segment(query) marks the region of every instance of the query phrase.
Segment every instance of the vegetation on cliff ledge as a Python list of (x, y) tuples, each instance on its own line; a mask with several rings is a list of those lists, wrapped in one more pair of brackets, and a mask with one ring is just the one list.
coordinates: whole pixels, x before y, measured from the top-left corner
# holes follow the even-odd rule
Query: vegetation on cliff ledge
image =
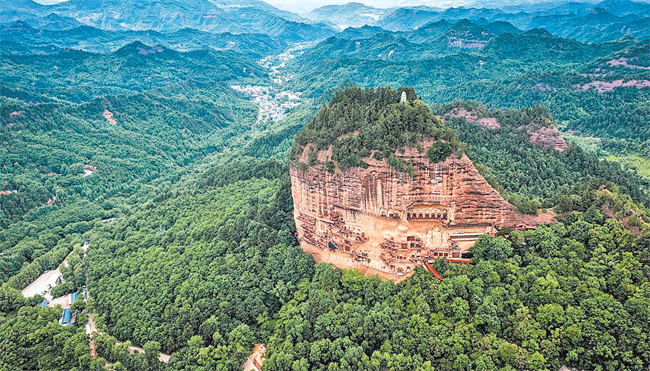
[[(389, 87), (373, 89), (365, 89), (357, 87), (351, 87), (336, 93), (332, 100), (319, 111), (318, 115), (297, 135), (290, 159), (295, 162), (308, 144), (314, 144), (317, 150), (324, 150), (332, 146), (332, 155), (326, 164), (329, 170), (333, 170), (332, 161), (342, 170), (355, 166), (364, 167), (368, 165), (362, 160), (371, 156), (378, 160), (387, 159), (391, 166), (398, 169), (408, 171), (412, 169), (394, 154), (406, 147), (416, 147), (425, 139), (436, 140), (435, 146), (427, 151), (432, 161), (442, 161), (461, 146), (457, 136), (453, 130), (445, 126), (435, 118), (429, 109), (417, 96), (413, 88), (402, 88), (395, 90)], [(308, 160), (312, 165), (317, 162), (316, 151), (312, 150)], [(406, 93), (406, 101), (401, 101), (402, 92)], [(421, 152), (427, 150), (422, 146), (418, 146)]]
[[(521, 212), (532, 214), (540, 207), (548, 208), (557, 206), (556, 197), (572, 193), (571, 187), (581, 187), (592, 180), (598, 179), (615, 184), (621, 192), (630, 196), (633, 201), (647, 208), (650, 204), (649, 184), (632, 169), (622, 167), (619, 163), (598, 158), (598, 154), (583, 149), (572, 141), (567, 141), (565, 150), (556, 150), (552, 143), (563, 142), (562, 135), (553, 127), (557, 125), (554, 118), (546, 107), (538, 105), (521, 109), (490, 109), (478, 102), (457, 100), (450, 103), (433, 105), (431, 109), (437, 117), (442, 117), (447, 125), (457, 134), (467, 153), (484, 177)], [(544, 133), (539, 138), (545, 137), (546, 143), (542, 140), (532, 140), (534, 132)]]

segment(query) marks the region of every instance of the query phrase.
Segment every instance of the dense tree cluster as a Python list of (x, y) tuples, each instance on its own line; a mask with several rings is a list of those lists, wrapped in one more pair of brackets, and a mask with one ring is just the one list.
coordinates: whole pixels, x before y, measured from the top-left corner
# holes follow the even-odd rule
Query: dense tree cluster
[[(49, 308), (41, 309), (37, 307), (26, 306), (19, 309), (10, 320), (0, 321), (0, 370), (4, 371), (23, 370), (81, 371), (90, 371), (91, 357), (89, 350), (89, 340), (82, 326), (62, 326), (57, 323), (61, 315), (61, 310)], [(2, 308), (0, 303), (0, 313)], [(0, 301), (4, 298), (0, 297)]]
[[(405, 147), (414, 147), (426, 138), (439, 141), (434, 147), (436, 162), (446, 159), (454, 149), (460, 147), (455, 133), (437, 120), (417, 96), (413, 88), (400, 88), (396, 90), (389, 88), (366, 89), (351, 87), (336, 93), (329, 103), (321, 109), (316, 117), (297, 135), (292, 152), (292, 160), (297, 160), (307, 144), (313, 144), (318, 151), (332, 147), (332, 157), (328, 160), (336, 163), (341, 170), (357, 166), (364, 167), (368, 165), (362, 160), (371, 156), (377, 159), (389, 159), (392, 166), (401, 170), (406, 167), (395, 158), (396, 151)], [(315, 162), (315, 150), (310, 149), (310, 162)], [(406, 93), (407, 101), (401, 102), (402, 92)], [(448, 144), (442, 145), (442, 140)]]
[(451, 155), (453, 151), (453, 147), (449, 143), (438, 140), (431, 145), (427, 151), (427, 155), (430, 161), (434, 163), (441, 162), (447, 159)]
[(310, 277), (313, 270), (313, 260), (296, 247), (292, 231), (291, 202), (287, 179), (281, 181), (255, 179), (240, 181), (218, 188), (203, 188), (195, 193), (184, 192), (161, 198), (158, 203), (153, 202), (111, 228), (97, 231), (89, 251), (88, 276), (96, 310), (111, 335), (123, 340), (129, 339), (140, 345), (152, 340), (159, 342), (165, 351), (177, 351), (195, 335), (200, 334), (205, 346), (218, 346), (217, 337), (226, 339), (241, 325), (253, 327), (256, 340), (266, 332), (260, 324), (271, 320), (283, 303), (289, 300), (301, 279)]
[(115, 371), (139, 370), (154, 371), (160, 371), (165, 369), (165, 365), (159, 359), (159, 354), (161, 350), (160, 344), (154, 341), (147, 342), (143, 347), (145, 353), (135, 352), (131, 353), (130, 347), (132, 343), (129, 341), (118, 344), (115, 338), (109, 335), (104, 334), (96, 335), (93, 338), (95, 341), (98, 360), (101, 364), (101, 368), (97, 368), (98, 371), (103, 371), (106, 362), (113, 364), (111, 369)]
[(76, 51), (58, 53), (48, 56), (0, 56), (3, 65), (0, 122), (5, 126), (0, 132), (0, 191), (11, 191), (0, 197), (0, 283), (26, 269), (22, 276), (31, 278), (43, 268), (33, 269), (26, 265), (56, 247), (62, 239), (89, 231), (98, 220), (114, 218), (129, 210), (127, 204), (140, 202), (131, 195), (147, 199), (164, 188), (192, 163), (227, 147), (226, 143), (248, 128), (247, 124), (256, 114), (253, 106), (226, 86), (228, 79), (251, 78), (250, 73), (262, 75), (258, 67), (245, 60), (234, 61), (231, 54), (208, 51), (185, 53), (162, 49), (153, 54), (140, 53), (150, 47), (135, 43), (106, 56)]
[[(11, 270), (3, 271), (4, 277), (1, 278), (7, 279), (7, 284), (12, 287), (19, 290), (25, 288), (39, 276), (46, 271), (56, 269), (59, 265), (70, 252), (72, 248), (69, 240), (73, 237), (69, 236), (60, 240), (59, 240), (56, 246), (51, 250), (35, 259), (31, 263), (23, 265), (18, 273), (9, 278), (8, 275), (11, 274)], [(27, 240), (22, 243), (29, 244), (34, 243), (34, 240)]]
[(423, 269), (417, 269), (415, 276), (398, 285), (363, 276), (357, 272), (336, 270), (326, 265), (319, 265), (311, 282), (300, 285), (292, 300), (281, 309), (269, 346), (269, 358), (264, 367), (269, 370), (438, 370), (557, 369), (566, 364), (580, 369), (643, 370), (650, 364), (649, 328), (650, 310), (650, 266), (649, 235), (636, 237), (614, 219), (594, 218), (587, 214), (572, 212), (562, 224), (524, 233), (503, 230), (498, 237), (482, 236), (473, 249), (476, 266), (460, 266), (438, 261), (435, 265), (445, 278), (441, 283)]

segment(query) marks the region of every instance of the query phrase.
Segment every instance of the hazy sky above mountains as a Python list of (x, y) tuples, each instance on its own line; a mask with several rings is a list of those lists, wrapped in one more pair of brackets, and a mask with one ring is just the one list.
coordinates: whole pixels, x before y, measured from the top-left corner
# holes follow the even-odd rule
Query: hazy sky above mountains
[[(459, 6), (464, 5), (463, 0), (408, 0), (353, 0), (356, 2), (362, 3), (371, 6), (381, 8), (386, 8), (398, 6), (427, 5), (439, 7)], [(265, 1), (277, 7), (287, 10), (296, 10), (301, 9), (304, 11), (313, 9), (324, 5), (343, 4), (350, 2), (352, 0), (267, 0)]]
[[(444, 8), (475, 5), (479, 4), (484, 7), (496, 7), (506, 5), (515, 5), (524, 3), (528, 4), (532, 3), (553, 2), (562, 3), (562, 0), (263, 0), (279, 8), (296, 12), (307, 12), (321, 6), (327, 5), (348, 3), (352, 1), (379, 8), (387, 8), (401, 6), (410, 6), (425, 5), (435, 7)], [(576, 0), (579, 2), (593, 2), (598, 0)], [(563, 2), (569, 2), (569, 0)]]
[[(463, 6), (469, 7), (472, 6), (494, 8), (500, 7), (506, 5), (511, 5), (554, 2), (555, 3), (564, 3), (572, 1), (583, 2), (598, 2), (603, 0), (503, 0), (263, 0), (281, 9), (287, 10), (298, 13), (306, 13), (314, 9), (325, 5), (344, 4), (348, 3), (352, 1), (379, 8), (387, 8), (403, 6), (410, 6), (425, 5), (434, 7), (445, 8)], [(35, 0), (36, 2), (47, 5), (61, 2), (69, 0)], [(637, 1), (647, 2), (650, 0), (634, 0)]]
[[(324, 5), (343, 4), (354, 1), (375, 7), (384, 8), (399, 6), (426, 5), (443, 7), (460, 6), (468, 2), (461, 0), (263, 0), (279, 8), (290, 10), (311, 10)], [(63, 2), (69, 0), (33, 0), (39, 3), (47, 5)], [(470, 0), (469, 3), (474, 2)]]

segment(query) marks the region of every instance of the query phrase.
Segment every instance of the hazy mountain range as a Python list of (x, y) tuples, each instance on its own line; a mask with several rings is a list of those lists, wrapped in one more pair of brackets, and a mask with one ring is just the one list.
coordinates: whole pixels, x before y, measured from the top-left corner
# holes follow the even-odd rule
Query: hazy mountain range
[(273, 7), (261, 1), (217, 0), (164, 0), (160, 1), (154, 0), (135, 1), (125, 0), (74, 0), (49, 6), (41, 5), (30, 0), (1, 0), (0, 23), (44, 17), (53, 14), (63, 17), (73, 18), (84, 24), (108, 30), (151, 30), (169, 32), (186, 28), (190, 28), (217, 33), (225, 32), (240, 33), (264, 33), (295, 41), (314, 40), (332, 36), (336, 32), (329, 26), (322, 24), (301, 22), (302, 18), (296, 15)]
[[(640, 2), (607, 0), (597, 3), (569, 3), (561, 4), (547, 2), (505, 6), (501, 9), (484, 7), (478, 8), (455, 7), (445, 9), (427, 6), (414, 6), (391, 8), (377, 8), (354, 2), (341, 5), (327, 5), (301, 15), (278, 9), (263, 1), (229, 0), (72, 0), (53, 5), (43, 5), (30, 0), (0, 0), (0, 40), (26, 43), (41, 47), (51, 44), (63, 48), (78, 48), (98, 52), (109, 52), (135, 40), (186, 50), (207, 47), (221, 50), (228, 49), (263, 56), (271, 50), (260, 45), (269, 45), (273, 48), (293, 42), (321, 40), (334, 35), (340, 30), (350, 27), (373, 26), (389, 31), (404, 32), (426, 28), (419, 34), (441, 32), (445, 26), (466, 19), (481, 27), (490, 24), (501, 27), (503, 32), (517, 33), (542, 27), (554, 35), (589, 43), (616, 40), (625, 36), (643, 40), (650, 38), (649, 4)], [(275, 39), (243, 35), (263, 34)]]
[(650, 37), (649, 26), (650, 4), (625, 0), (621, 1), (608, 0), (598, 3), (570, 3), (564, 4), (548, 3), (533, 5), (507, 6), (504, 10), (496, 8), (470, 8), (460, 7), (443, 9), (422, 6), (391, 9), (382, 9), (374, 8), (358, 3), (350, 3), (343, 5), (331, 5), (322, 7), (305, 14), (306, 17), (315, 21), (328, 23), (341, 29), (348, 27), (358, 27), (366, 25), (377, 26), (394, 31), (404, 31), (416, 29), (432, 22), (443, 20), (452, 21), (464, 19), (493, 22), (498, 21), (506, 21), (523, 30), (543, 27), (558, 36), (571, 37), (584, 42), (602, 41), (604, 39), (614, 39), (627, 35), (646, 39)]

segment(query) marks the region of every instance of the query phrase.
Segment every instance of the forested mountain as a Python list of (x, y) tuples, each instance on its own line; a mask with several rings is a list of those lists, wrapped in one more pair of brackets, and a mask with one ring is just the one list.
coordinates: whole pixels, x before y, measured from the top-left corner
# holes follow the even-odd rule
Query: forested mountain
[(359, 27), (370, 24), (373, 24), (392, 10), (386, 9), (379, 9), (359, 3), (351, 2), (343, 5), (327, 5), (313, 10), (305, 15), (309, 19), (320, 22), (328, 22), (343, 29), (350, 27)]
[(51, 14), (72, 18), (84, 24), (108, 30), (131, 30), (140, 31), (153, 30), (167, 33), (189, 28), (216, 33), (262, 33), (280, 38), (291, 42), (321, 39), (335, 34), (334, 29), (322, 24), (311, 24), (300, 22), (298, 17), (290, 13), (281, 11), (261, 1), (220, 1), (198, 0), (185, 1), (171, 0), (158, 1), (108, 0), (72, 0), (54, 5), (40, 5), (29, 0), (14, 3), (8, 0), (0, 13), (0, 20), (5, 23), (34, 18)]
[(596, 155), (585, 151), (574, 143), (565, 141), (557, 129), (556, 124), (547, 109), (541, 106), (536, 106), (519, 110), (490, 110), (483, 106), (474, 102), (455, 102), (434, 106), (434, 112), (458, 134), (460, 141), (466, 145), (468, 155), (478, 164), (484, 167), (483, 171), (493, 185), (523, 212), (536, 213), (539, 207), (559, 207), (564, 201), (560, 196), (572, 193), (575, 185), (588, 182), (592, 179), (602, 179), (616, 184), (622, 192), (633, 197), (635, 201), (650, 206), (650, 195), (647, 190), (650, 183), (624, 170), (614, 162), (600, 161)]
[(12, 42), (4, 41), (0, 41), (0, 55), (34, 55), (56, 53), (60, 52), (63, 49), (53, 45), (39, 46), (32, 46), (24, 44)]
[(638, 2), (627, 0), (605, 0), (598, 4), (598, 7), (604, 9), (609, 12), (617, 16), (625, 16), (631, 14), (641, 15), (648, 10), (649, 6), (647, 2)]
[(59, 48), (66, 48), (79, 49), (97, 53), (109, 53), (133, 42), (140, 42), (150, 45), (159, 45), (181, 51), (204, 49), (227, 50), (238, 52), (252, 59), (259, 59), (272, 54), (276, 54), (287, 47), (287, 43), (278, 38), (262, 34), (241, 34), (221, 33), (217, 34), (193, 29), (184, 29), (169, 33), (161, 33), (154, 31), (109, 31), (87, 26), (82, 26), (60, 31), (44, 30), (34, 28), (25, 22), (18, 21), (12, 24), (0, 27), (0, 40), (29, 45), (31, 47), (42, 47), (53, 45)]
[[(469, 21), (462, 21), (452, 26), (444, 23), (432, 24), (430, 34), (427, 28), (405, 33), (389, 33), (366, 28), (357, 33), (347, 29), (341, 38), (335, 37), (324, 41), (298, 58), (292, 65), (299, 77), (291, 85), (314, 96), (318, 96), (330, 88), (351, 82), (367, 86), (398, 85), (414, 85), (426, 102), (447, 102), (456, 99), (473, 99), (491, 107), (516, 108), (539, 104), (547, 106), (560, 127), (586, 134), (622, 141), (619, 147), (642, 145), (649, 136), (646, 116), (650, 78), (648, 67), (648, 47), (629, 38), (612, 43), (584, 44), (568, 39), (559, 38), (542, 29), (515, 35), (510, 33), (492, 34)], [(482, 39), (470, 33), (476, 29), (488, 39)], [(467, 29), (466, 33), (457, 33), (454, 29)]]
[(434, 21), (434, 17), (439, 13), (433, 10), (425, 8), (398, 8), (381, 19), (377, 23), (377, 25), (388, 30), (397, 31), (409, 31), (420, 27), (426, 24)]
[[(437, 146), (431, 146), (435, 151), (439, 146), (446, 155), (440, 160), (447, 158), (453, 152), (459, 152), (460, 143), (453, 131), (434, 118), (428, 107), (421, 102), (412, 88), (396, 90), (389, 88), (367, 89), (349, 88), (336, 94), (328, 104), (319, 113), (296, 137), (290, 156), (292, 163), (297, 166), (297, 159), (305, 151), (305, 146), (312, 143), (316, 146), (313, 152), (331, 149), (330, 164), (341, 170), (353, 167), (368, 167), (364, 160), (371, 157), (377, 160), (386, 159), (396, 170), (404, 170), (407, 165), (397, 166), (399, 160), (394, 156), (396, 151), (409, 147), (414, 147), (426, 138), (436, 142)], [(405, 93), (405, 101), (401, 100), (400, 90)]]
[(3, 12), (10, 11), (18, 12), (22, 11), (26, 12), (33, 11), (39, 9), (43, 9), (43, 6), (40, 4), (31, 0), (1, 0), (0, 3), (2, 7)]
[[(359, 28), (349, 28), (333, 37), (322, 42), (315, 48), (305, 53), (303, 60), (316, 60), (320, 61), (346, 59), (374, 59), (394, 61), (405, 61), (417, 59), (430, 59), (465, 51), (479, 50), (483, 48), (498, 35), (507, 32), (521, 33), (513, 26), (503, 22), (487, 23), (480, 26), (466, 19), (453, 23), (442, 21), (431, 23), (415, 31), (394, 33), (377, 27), (366, 26)], [(511, 31), (504, 31), (507, 27)], [(500, 41), (494, 43), (501, 45)]]
[[(17, 191), (0, 199), (2, 232), (0, 238), (2, 246), (3, 280), (16, 273), (24, 261), (31, 261), (46, 252), (68, 233), (84, 232), (92, 226), (88, 222), (97, 218), (105, 219), (116, 215), (120, 201), (141, 190), (141, 185), (174, 175), (194, 160), (222, 148), (228, 139), (246, 129), (255, 118), (255, 109), (227, 86), (234, 81), (258, 81), (266, 76), (257, 65), (242, 60), (241, 56), (210, 51), (182, 53), (160, 47), (150, 47), (140, 43), (132, 43), (107, 56), (74, 51), (45, 56), (1, 56), (0, 60), (5, 67), (3, 74), (3, 92), (0, 119), (2, 123), (2, 173), (0, 188)], [(36, 237), (46, 232), (52, 237), (34, 245)]]
[[(83, 26), (82, 23), (73, 18), (60, 16), (54, 13), (53, 13), (43, 17), (32, 18), (28, 17), (21, 20), (23, 22), (34, 28), (38, 29), (56, 31), (67, 30), (77, 28)], [(8, 18), (14, 18), (13, 16)]]
[(390, 33), (390, 32), (380, 27), (374, 26), (368, 26), (367, 25), (357, 28), (353, 27), (349, 27), (344, 30), (336, 35), (336, 38), (341, 39), (351, 40), (358, 39), (366, 39), (370, 38), (375, 35), (381, 33)]
[[(267, 345), (263, 370), (557, 370), (564, 366), (587, 370), (647, 370), (650, 365), (650, 63), (648, 3), (608, 0), (598, 3), (539, 3), (497, 7), (436, 9), (428, 7), (374, 8), (358, 4), (326, 6), (302, 17), (256, 0), (73, 0), (48, 7), (29, 0), (0, 0), (0, 370), (92, 371), (240, 370), (256, 343)], [(433, 264), (442, 281), (420, 267), (400, 284), (315, 262), (297, 243), (289, 172), (292, 150), (309, 141), (331, 149), (341, 167), (359, 166), (357, 159), (370, 153), (383, 160), (424, 134), (440, 140), (440, 147), (468, 155), (484, 178), (521, 213), (551, 215), (552, 223), (525, 232), (503, 227), (495, 236), (483, 235), (469, 252), (473, 265), (438, 259)], [(76, 323), (60, 325), (64, 312), (53, 303), (42, 309), (43, 296), (22, 294), (40, 275), (58, 269), (65, 281), (50, 291), (61, 304), (69, 293), (90, 294), (69, 307)], [(408, 172), (408, 167), (393, 162), (394, 171)], [(98, 331), (84, 331), (90, 318)], [(342, 25), (364, 26), (335, 32)]]

